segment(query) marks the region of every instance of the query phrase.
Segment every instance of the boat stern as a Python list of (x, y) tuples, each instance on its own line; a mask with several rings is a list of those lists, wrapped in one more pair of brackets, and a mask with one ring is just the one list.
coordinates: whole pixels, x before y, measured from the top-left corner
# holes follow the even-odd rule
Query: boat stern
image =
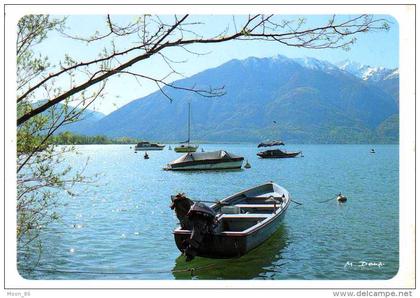
[[(235, 237), (219, 234), (207, 234), (203, 236), (202, 244), (197, 250), (197, 256), (211, 258), (215, 258), (222, 259), (239, 257), (243, 255), (248, 251), (247, 244), (247, 237), (243, 236), (239, 236)], [(182, 230), (179, 228), (174, 231), (174, 236), (176, 245), (179, 250), (183, 253), (187, 247), (191, 236), (191, 231), (187, 230)]]

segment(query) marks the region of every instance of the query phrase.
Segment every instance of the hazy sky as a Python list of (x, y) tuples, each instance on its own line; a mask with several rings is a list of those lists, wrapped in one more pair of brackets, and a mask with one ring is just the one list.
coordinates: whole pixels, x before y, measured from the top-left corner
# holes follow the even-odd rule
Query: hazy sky
[[(258, 57), (270, 57), (282, 55), (292, 58), (303, 57), (313, 57), (335, 63), (346, 59), (368, 65), (395, 68), (399, 65), (398, 49), (399, 45), (398, 38), (399, 34), (397, 22), (391, 17), (387, 16), (376, 16), (380, 18), (386, 18), (390, 23), (391, 29), (386, 32), (374, 32), (358, 35), (356, 44), (348, 51), (337, 49), (314, 50), (289, 47), (270, 42), (244, 41), (235, 41), (210, 45), (193, 45), (188, 49), (207, 54), (198, 56), (189, 54), (183, 50), (173, 50), (166, 52), (169, 58), (178, 61), (187, 61), (184, 63), (175, 64), (176, 70), (186, 77), (209, 68), (218, 66), (232, 59), (244, 59), (251, 56)], [(111, 80), (107, 87), (105, 98), (95, 104), (95, 110), (107, 114), (133, 100), (151, 93), (157, 90), (156, 84), (146, 81), (138, 81), (131, 77), (124, 76), (123, 78)], [(104, 44), (87, 44), (74, 41), (55, 33), (49, 35), (48, 39), (38, 48), (41, 53), (48, 56), (53, 63), (59, 61), (66, 54), (83, 61), (96, 57), (99, 51), (103, 48)], [(68, 31), (74, 34), (86, 36), (103, 29), (105, 17), (88, 15), (68, 16), (67, 23)], [(195, 26), (197, 31), (205, 35), (213, 35), (223, 31), (229, 23), (232, 31), (232, 16), (190, 16), (191, 21), (200, 21), (205, 24)], [(135, 70), (162, 78), (168, 72), (168, 68), (163, 60), (154, 58), (135, 67)], [(279, 19), (296, 19), (300, 17), (306, 17), (308, 25), (317, 25), (324, 24), (330, 16), (306, 16), (275, 16)], [(135, 40), (124, 38), (116, 39), (116, 45), (118, 49), (128, 48)], [(134, 16), (113, 16), (114, 19), (124, 23), (136, 17)], [(172, 76), (172, 80), (180, 79), (180, 76)], [(241, 17), (235, 16), (239, 22)], [(350, 16), (339, 16), (345, 18)]]

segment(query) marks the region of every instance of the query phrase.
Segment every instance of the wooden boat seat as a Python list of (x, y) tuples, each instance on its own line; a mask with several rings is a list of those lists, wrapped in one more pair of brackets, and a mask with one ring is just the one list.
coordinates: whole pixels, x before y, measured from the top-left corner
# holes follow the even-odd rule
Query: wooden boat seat
[(251, 200), (256, 200), (260, 201), (265, 199), (266, 200), (273, 199), (278, 201), (282, 201), (283, 198), (282, 197), (266, 196), (256, 196), (254, 197), (248, 196), (244, 198), (248, 201)]
[(268, 193), (264, 193), (263, 195), (259, 195), (255, 197), (261, 198), (268, 197), (266, 198), (273, 197), (274, 197), (279, 193), (275, 192), (272, 192)]
[(257, 214), (253, 213), (255, 214), (222, 214), (222, 216), (218, 219), (237, 219), (241, 218), (245, 219), (260, 218), (267, 218), (271, 216), (271, 214)]
[[(237, 204), (234, 206), (236, 206), (242, 209), (252, 208), (263, 209), (274, 209), (274, 204)], [(276, 208), (278, 208), (282, 205), (280, 203), (278, 204), (276, 204)]]

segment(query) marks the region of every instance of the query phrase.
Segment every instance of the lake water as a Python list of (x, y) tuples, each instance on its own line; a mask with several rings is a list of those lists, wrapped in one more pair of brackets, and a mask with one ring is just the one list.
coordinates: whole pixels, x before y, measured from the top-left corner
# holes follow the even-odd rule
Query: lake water
[[(69, 154), (65, 160), (77, 170), (90, 157), (85, 175), (100, 174), (100, 179), (93, 185), (78, 186), (79, 196), (72, 198), (64, 196), (60, 199), (68, 205), (60, 210), (61, 220), (45, 229), (41, 235), (42, 252), (37, 271), (19, 270), (22, 276), (29, 279), (288, 279), (390, 279), (399, 271), (399, 156), (398, 145), (287, 145), (287, 150), (302, 150), (305, 157), (269, 160), (258, 159), (256, 144), (203, 144), (205, 151), (223, 149), (248, 159), (253, 168), (247, 170), (210, 172), (178, 172), (162, 171), (163, 166), (181, 155), (166, 148), (162, 151), (149, 151), (150, 160), (144, 160), (142, 152), (135, 154), (129, 145), (95, 145), (77, 146), (78, 155)], [(176, 247), (172, 233), (177, 224), (176, 217), (170, 207), (170, 195), (183, 191), (191, 198), (205, 200), (221, 199), (236, 192), (271, 180), (286, 188), (301, 205), (291, 204), (281, 228), (266, 242), (241, 258), (222, 260), (198, 258), (187, 264)], [(339, 204), (334, 200), (322, 202), (334, 197), (340, 191), (348, 197), (347, 203)], [(188, 268), (196, 268), (192, 276)], [(376, 154), (369, 153), (374, 146)], [(36, 252), (32, 258), (39, 258)]]

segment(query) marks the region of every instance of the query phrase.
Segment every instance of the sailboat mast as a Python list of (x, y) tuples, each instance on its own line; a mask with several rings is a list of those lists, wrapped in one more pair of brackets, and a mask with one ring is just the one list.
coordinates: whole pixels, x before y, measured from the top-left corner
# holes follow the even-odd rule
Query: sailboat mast
[(189, 106), (188, 117), (188, 145), (189, 147), (190, 139), (190, 134), (191, 118), (190, 120), (191, 114), (191, 103), (189, 103), (188, 108)]

